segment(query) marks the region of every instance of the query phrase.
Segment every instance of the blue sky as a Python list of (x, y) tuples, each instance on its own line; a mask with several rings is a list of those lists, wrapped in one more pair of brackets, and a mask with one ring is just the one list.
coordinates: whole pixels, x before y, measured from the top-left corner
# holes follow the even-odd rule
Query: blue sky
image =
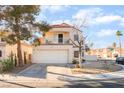
[[(118, 40), (116, 36), (115, 35), (116, 31), (119, 30), (124, 34), (124, 6), (106, 6), (108, 5), (102, 6), (98, 6), (92, 5), (88, 6), (84, 5), (70, 6), (47, 6), (43, 5), (45, 6), (41, 6), (41, 11), (39, 17), (38, 15), (38, 19), (47, 21), (50, 24), (56, 24), (64, 22), (72, 25), (76, 24), (81, 25), (79, 24), (85, 20), (86, 20), (84, 24), (85, 24), (86, 27), (85, 28), (81, 28), (86, 36), (88, 36), (88, 40), (86, 40), (90, 43), (93, 42), (94, 44), (93, 48), (103, 48), (111, 46), (113, 42), (116, 42), (118, 45)], [(124, 35), (122, 38), (121, 36), (122, 42), (123, 48), (124, 46), (124, 42), (123, 44), (124, 39)]]

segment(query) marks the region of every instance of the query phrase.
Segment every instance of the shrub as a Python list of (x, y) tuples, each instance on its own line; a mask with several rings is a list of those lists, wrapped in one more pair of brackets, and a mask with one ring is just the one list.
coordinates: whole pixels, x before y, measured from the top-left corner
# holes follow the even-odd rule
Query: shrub
[(80, 68), (79, 64), (77, 64), (76, 63), (75, 68)]
[(72, 63), (73, 64), (77, 64), (80, 63), (76, 60), (73, 60)]
[(13, 61), (10, 59), (5, 59), (3, 60), (2, 61), (2, 69), (3, 73), (5, 71), (11, 71), (14, 67)]

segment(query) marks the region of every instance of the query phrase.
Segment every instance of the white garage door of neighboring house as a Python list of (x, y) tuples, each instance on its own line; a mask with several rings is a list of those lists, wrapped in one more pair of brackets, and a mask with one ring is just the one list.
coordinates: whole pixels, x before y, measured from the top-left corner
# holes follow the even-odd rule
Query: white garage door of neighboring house
[(68, 63), (68, 50), (38, 50), (34, 52), (33, 55), (34, 55), (33, 59), (34, 63)]

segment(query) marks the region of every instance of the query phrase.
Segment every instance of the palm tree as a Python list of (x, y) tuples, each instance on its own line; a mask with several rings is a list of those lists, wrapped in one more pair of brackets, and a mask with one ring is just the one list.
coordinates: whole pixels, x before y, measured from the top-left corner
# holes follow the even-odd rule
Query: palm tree
[(116, 42), (113, 43), (113, 48), (116, 49)]
[(121, 55), (121, 38), (119, 38), (123, 35), (121, 31), (118, 30), (116, 33), (116, 37), (117, 36), (119, 40), (120, 50), (120, 57)]

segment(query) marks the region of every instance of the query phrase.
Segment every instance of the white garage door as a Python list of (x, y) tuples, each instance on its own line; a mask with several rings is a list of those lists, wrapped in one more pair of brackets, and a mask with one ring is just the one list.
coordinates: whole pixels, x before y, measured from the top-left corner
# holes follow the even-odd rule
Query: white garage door
[(34, 55), (33, 60), (34, 63), (68, 63), (68, 51), (66, 50), (38, 50), (34, 52), (33, 55)]

